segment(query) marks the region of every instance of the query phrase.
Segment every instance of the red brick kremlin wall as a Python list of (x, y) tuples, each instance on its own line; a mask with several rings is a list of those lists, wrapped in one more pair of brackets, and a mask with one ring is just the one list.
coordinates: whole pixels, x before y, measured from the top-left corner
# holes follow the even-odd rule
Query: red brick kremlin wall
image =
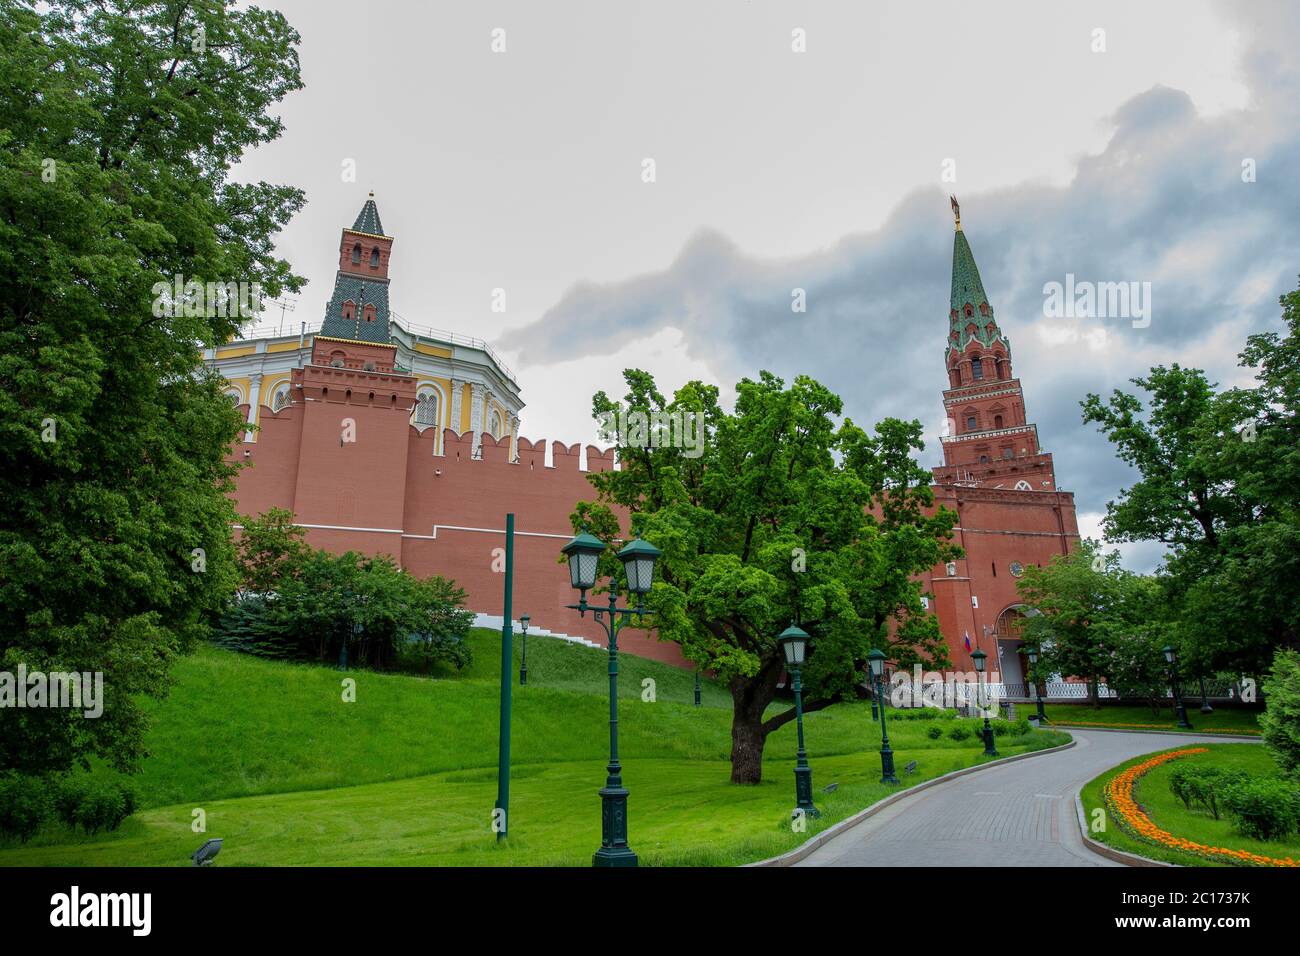
[[(293, 404), (276, 413), (262, 406), (258, 442), (235, 444), (232, 457), (247, 464), (238, 477), (237, 506), (242, 514), (259, 514), (274, 506), (292, 509), (314, 547), (389, 555), (412, 574), (450, 577), (466, 590), (470, 609), (497, 616), (502, 613), (503, 575), (494, 570), (494, 549), (503, 547), (505, 514), (516, 514), (514, 617), (529, 613), (534, 626), (581, 636), (604, 645), (603, 630), (563, 606), (576, 599), (558, 550), (572, 534), (568, 518), (576, 502), (594, 496), (579, 459), (579, 446), (552, 442), (553, 466), (545, 466), (545, 442), (518, 439), (519, 462), (508, 462), (508, 441), (482, 435), (482, 459), (472, 459), (472, 436), (445, 431), (443, 456), (434, 456), (434, 431), (409, 425), (412, 391), (395, 375), (390, 387), (371, 400), (365, 372), (312, 368), (307, 371), (353, 376), (352, 395), (298, 374)], [(982, 629), (993, 631), (1003, 611), (1020, 603), (1010, 564), (1041, 565), (1077, 544), (1078, 528), (1072, 494), (936, 485), (937, 502), (958, 513), (956, 540), (966, 552), (950, 576), (942, 565), (925, 577), (955, 667), (973, 670), (964, 636), (993, 656), (996, 652)], [(629, 627), (619, 645), (628, 652), (676, 664), (684, 663), (675, 645)], [(614, 451), (586, 447), (587, 469), (602, 472), (613, 467)], [(340, 423), (347, 417), (355, 422), (355, 441), (340, 442)]]

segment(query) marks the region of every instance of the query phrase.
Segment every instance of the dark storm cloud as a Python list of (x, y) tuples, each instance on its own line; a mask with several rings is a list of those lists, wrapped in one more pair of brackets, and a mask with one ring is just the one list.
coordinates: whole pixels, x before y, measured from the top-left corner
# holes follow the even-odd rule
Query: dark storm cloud
[[(1242, 25), (1263, 32), (1242, 60), (1256, 99), (1253, 108), (1203, 118), (1183, 92), (1157, 86), (1132, 98), (1114, 113), (1107, 147), (1078, 161), (1075, 179), (1063, 188), (1032, 186), (962, 196), (963, 224), (999, 322), (1012, 342), (1015, 371), (1023, 380), (1030, 419), (1038, 423), (1042, 444), (1055, 455), (1059, 483), (1076, 493), (1080, 512), (1099, 512), (1133, 477), (1094, 428), (1080, 423), (1079, 400), (1088, 392), (1107, 393), (1157, 363), (1203, 367), (1218, 381), (1237, 380), (1236, 355), (1248, 333), (1278, 327), (1278, 296), (1295, 287), (1300, 258), (1300, 138), (1296, 131), (1297, 77), (1265, 52), (1289, 49), (1278, 34), (1298, 32), (1290, 19), (1270, 8), (1271, 23)], [(953, 225), (945, 194), (936, 188), (907, 195), (877, 232), (846, 237), (828, 249), (797, 259), (775, 261), (750, 258), (717, 232), (699, 232), (665, 271), (614, 284), (577, 286), (517, 339), (529, 361), (544, 364), (573, 356), (578, 342), (591, 354), (608, 354), (629, 340), (670, 326), (681, 330), (688, 354), (704, 361), (727, 383), (765, 368), (784, 376), (809, 373), (843, 395), (846, 413), (864, 425), (888, 415), (920, 419), (932, 430), (941, 416)], [(1065, 281), (1068, 273), (1080, 281), (1150, 283), (1152, 312), (1145, 329), (1127, 318), (1053, 319), (1044, 315), (1044, 283)], [(806, 290), (807, 313), (791, 312), (794, 288)], [(1243, 161), (1254, 162), (1257, 182), (1243, 182)], [(922, 456), (927, 465), (938, 462), (937, 441)]]

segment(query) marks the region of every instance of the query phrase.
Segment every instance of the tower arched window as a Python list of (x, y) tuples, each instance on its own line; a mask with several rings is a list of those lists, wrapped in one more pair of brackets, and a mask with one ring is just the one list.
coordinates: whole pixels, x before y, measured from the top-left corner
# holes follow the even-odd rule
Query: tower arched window
[(1003, 428), (1003, 416), (999, 414), (994, 416), (994, 428), (999, 429)]
[(977, 430), (977, 418), (974, 414), (967, 417), (967, 430), (972, 431)]
[(273, 412), (277, 413), (290, 404), (289, 391), (289, 384), (285, 383), (276, 388), (271, 400), (271, 408)]
[(362, 250), (361, 244), (359, 242), (354, 244), (351, 255), (351, 260), (353, 264), (359, 264), (361, 260)]
[(427, 427), (436, 426), (439, 421), (438, 394), (427, 389), (419, 392), (414, 412), (414, 423), (417, 428), (422, 430)]
[(352, 320), (355, 313), (355, 303), (351, 300), (346, 300), (342, 306), (342, 317), (346, 320)]
[(376, 317), (376, 312), (374, 304), (368, 304), (364, 307), (363, 314), (364, 320), (369, 323), (374, 322)]
[(238, 389), (231, 389), (226, 391), (225, 395), (232, 405), (237, 406), (243, 403), (242, 395)]
[(380, 251), (377, 245), (372, 250), (370, 258), (370, 268), (377, 269), (380, 263)]
[(502, 437), (502, 420), (499, 412), (493, 411), (490, 418), (489, 429), (490, 433), (494, 438), (498, 438)]
[(977, 354), (972, 356), (972, 376), (975, 381), (982, 380), (984, 369), (983, 371), (982, 358)]

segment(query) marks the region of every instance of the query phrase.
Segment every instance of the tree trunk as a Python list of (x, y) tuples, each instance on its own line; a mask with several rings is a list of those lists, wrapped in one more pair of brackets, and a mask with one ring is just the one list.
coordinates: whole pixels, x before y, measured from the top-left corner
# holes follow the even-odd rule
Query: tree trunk
[(732, 733), (731, 772), (731, 782), (739, 784), (757, 784), (761, 782), (762, 772), (762, 759), (766, 737), (759, 720), (742, 718), (737, 712), (733, 718)]
[(729, 682), (733, 700), (731, 771), (731, 782), (738, 784), (759, 784), (762, 777), (762, 759), (767, 733), (763, 726), (763, 714), (775, 696), (777, 680), (784, 669), (780, 657), (772, 657), (763, 662), (757, 674), (751, 677), (737, 676)]

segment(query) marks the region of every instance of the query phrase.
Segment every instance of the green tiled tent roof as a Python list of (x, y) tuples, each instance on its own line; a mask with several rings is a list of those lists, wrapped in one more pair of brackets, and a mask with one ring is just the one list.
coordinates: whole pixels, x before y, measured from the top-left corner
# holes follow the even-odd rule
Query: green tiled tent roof
[[(959, 225), (954, 237), (950, 305), (951, 331), (957, 333), (956, 343), (949, 337), (948, 348), (962, 350), (973, 337), (987, 347), (1000, 340), (1010, 353), (1010, 344), (997, 325), (993, 309), (988, 299), (969, 243)], [(967, 318), (964, 309), (969, 304), (974, 310), (973, 316)], [(967, 328), (971, 323), (977, 327), (973, 335), (968, 333)], [(987, 307), (987, 313), (979, 311), (981, 304)], [(988, 327), (991, 322), (993, 326), (991, 334)]]
[[(385, 344), (390, 343), (388, 287), (386, 282), (372, 281), (338, 272), (333, 294), (327, 306), (326, 315), (320, 332), (322, 336)], [(376, 306), (375, 321), (369, 322), (364, 321), (364, 307), (369, 304)], [(343, 305), (348, 299), (354, 303), (353, 319), (349, 320), (343, 317)]]
[(352, 230), (374, 235), (385, 235), (372, 193), (358, 215), (353, 225)]
[(963, 306), (968, 303), (978, 309), (979, 305), (988, 301), (970, 246), (963, 232), (959, 228), (955, 233), (953, 252), (950, 310), (954, 310), (961, 314)]

